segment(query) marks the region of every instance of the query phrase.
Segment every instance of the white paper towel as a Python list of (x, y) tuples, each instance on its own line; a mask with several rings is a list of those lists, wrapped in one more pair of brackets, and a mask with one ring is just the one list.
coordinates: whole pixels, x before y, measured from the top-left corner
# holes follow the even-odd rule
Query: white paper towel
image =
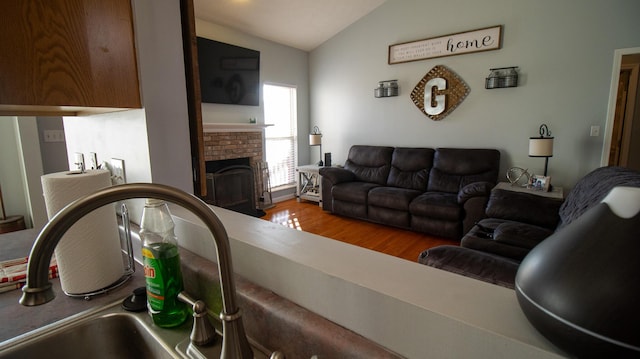
[[(84, 294), (93, 292), (107, 287), (119, 280), (124, 274), (124, 268), (115, 209), (115, 204), (109, 204), (86, 215), (72, 226), (62, 238), (55, 250), (62, 289), (66, 294)], [(105, 187), (111, 186), (110, 172), (106, 170), (94, 170), (83, 173), (62, 172), (45, 175), (41, 178), (48, 218), (50, 219), (64, 207), (75, 200)]]

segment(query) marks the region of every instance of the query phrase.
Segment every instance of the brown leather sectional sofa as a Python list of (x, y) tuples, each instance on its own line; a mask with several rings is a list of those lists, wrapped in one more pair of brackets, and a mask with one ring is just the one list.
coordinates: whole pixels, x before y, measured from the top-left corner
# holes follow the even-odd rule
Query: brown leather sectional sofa
[(448, 238), (459, 239), (473, 227), (474, 223), (484, 217), (484, 210), (491, 190), (497, 182), (500, 162), (500, 151), (493, 149), (432, 148), (409, 148), (355, 145), (350, 148), (344, 167), (321, 167), (323, 209), (337, 214)]

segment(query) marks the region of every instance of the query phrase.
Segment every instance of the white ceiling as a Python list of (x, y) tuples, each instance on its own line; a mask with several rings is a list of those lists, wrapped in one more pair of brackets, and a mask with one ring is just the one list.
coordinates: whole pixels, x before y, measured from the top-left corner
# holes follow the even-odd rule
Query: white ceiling
[(245, 33), (306, 51), (312, 50), (385, 2), (387, 0), (194, 0), (194, 11), (197, 18), (238, 30)]

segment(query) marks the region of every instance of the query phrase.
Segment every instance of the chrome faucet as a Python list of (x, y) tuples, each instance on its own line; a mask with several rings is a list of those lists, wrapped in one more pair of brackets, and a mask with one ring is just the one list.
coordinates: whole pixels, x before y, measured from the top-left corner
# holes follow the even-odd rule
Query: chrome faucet
[(26, 284), (23, 288), (23, 294), (19, 301), (21, 305), (30, 306), (40, 305), (52, 300), (55, 296), (48, 278), (48, 267), (55, 248), (66, 231), (76, 222), (90, 212), (107, 204), (133, 198), (156, 198), (177, 204), (197, 215), (205, 224), (213, 235), (216, 247), (222, 297), (222, 312), (220, 316), (223, 326), (223, 340), (221, 358), (229, 359), (242, 358), (253, 358), (253, 353), (245, 333), (240, 311), (236, 303), (236, 292), (232, 266), (229, 240), (224, 226), (209, 206), (196, 197), (180, 190), (165, 185), (138, 183), (108, 187), (74, 201), (59, 212), (47, 223), (38, 236), (32, 248), (29, 258)]

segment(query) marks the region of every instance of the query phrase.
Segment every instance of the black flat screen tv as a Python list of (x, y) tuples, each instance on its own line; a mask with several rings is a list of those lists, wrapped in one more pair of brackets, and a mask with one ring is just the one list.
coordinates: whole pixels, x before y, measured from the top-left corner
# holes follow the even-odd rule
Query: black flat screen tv
[(204, 38), (197, 37), (198, 62), (202, 102), (209, 103), (244, 105), (259, 106), (259, 86), (260, 52), (253, 50)]

